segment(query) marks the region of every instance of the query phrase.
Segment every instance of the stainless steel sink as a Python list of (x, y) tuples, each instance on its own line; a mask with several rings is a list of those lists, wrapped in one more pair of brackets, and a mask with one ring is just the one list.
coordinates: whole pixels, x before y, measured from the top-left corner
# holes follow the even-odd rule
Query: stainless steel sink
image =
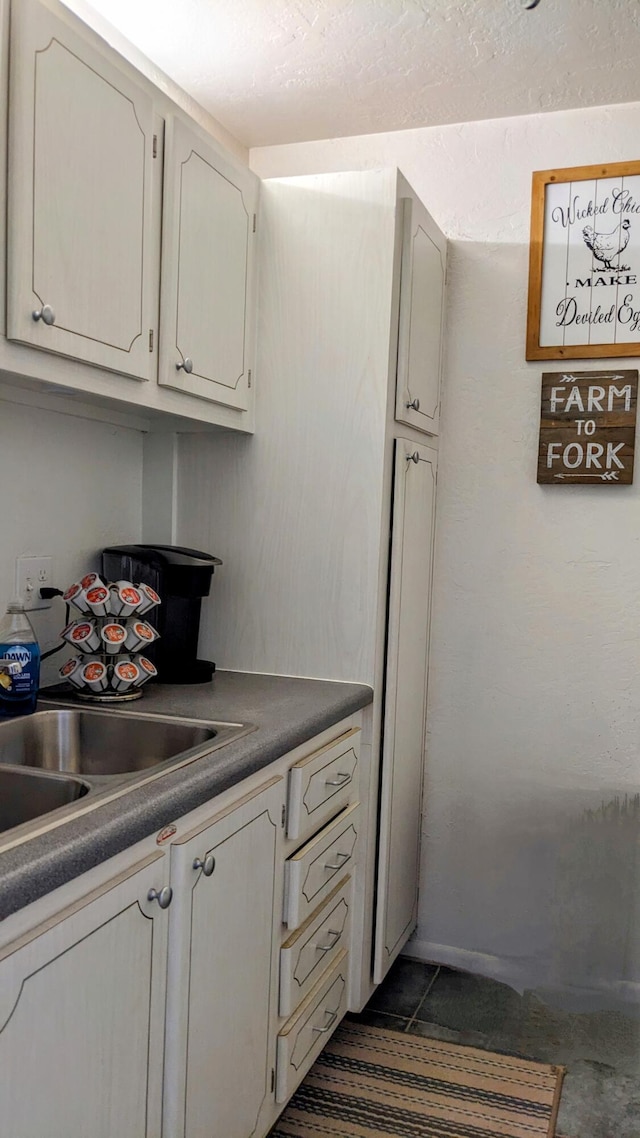
[(148, 770), (170, 759), (184, 759), (194, 748), (203, 754), (246, 733), (251, 729), (239, 724), (202, 723), (160, 716), (148, 716), (131, 713), (69, 708), (36, 711), (33, 715), (0, 723), (0, 764), (36, 767), (47, 771), (66, 772), (88, 776), (124, 775)]
[(88, 792), (89, 787), (79, 779), (32, 770), (0, 769), (0, 833), (46, 814), (76, 801)]

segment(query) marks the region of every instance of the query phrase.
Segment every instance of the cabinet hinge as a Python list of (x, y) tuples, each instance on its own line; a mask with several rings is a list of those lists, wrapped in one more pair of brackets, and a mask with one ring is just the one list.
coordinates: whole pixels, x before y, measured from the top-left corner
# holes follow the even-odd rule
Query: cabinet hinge
[(154, 159), (157, 158), (158, 148), (158, 137), (155, 133), (153, 136), (152, 151), (152, 155)]
[(150, 328), (149, 333), (149, 352), (152, 353), (154, 349), (154, 330)]
[(253, 219), (252, 232), (255, 233), (257, 228), (257, 216), (254, 212), (253, 217)]
[(274, 1092), (275, 1088), (275, 1070), (273, 1067), (271, 1070), (271, 1083), (270, 1088), (272, 1093)]
[(250, 389), (252, 386), (252, 372), (250, 368), (248, 371), (248, 388)]
[(283, 804), (281, 810), (281, 825), (283, 829), (285, 827), (286, 819), (286, 806), (287, 805)]

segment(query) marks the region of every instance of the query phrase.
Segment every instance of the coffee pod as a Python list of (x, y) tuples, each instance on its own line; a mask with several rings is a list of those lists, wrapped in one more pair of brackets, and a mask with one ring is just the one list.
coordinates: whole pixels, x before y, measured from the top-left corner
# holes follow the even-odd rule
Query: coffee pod
[(108, 675), (107, 666), (100, 661), (92, 660), (83, 666), (81, 673), (83, 681), (90, 690), (96, 693), (103, 692), (108, 686)]
[(139, 672), (139, 677), (134, 685), (140, 687), (150, 679), (157, 675), (157, 670), (152, 662), (146, 656), (138, 655), (134, 661), (138, 668)]
[(124, 625), (115, 622), (111, 622), (104, 625), (100, 634), (106, 652), (110, 654), (117, 654), (123, 649), (127, 635), (127, 630)]
[(68, 681), (78, 688), (84, 687), (84, 682), (81, 674), (84, 663), (82, 657), (71, 657), (59, 670), (59, 676), (64, 680)]
[(94, 585), (84, 591), (84, 595), (87, 605), (95, 617), (103, 617), (109, 614), (110, 595), (107, 587), (101, 584), (99, 585)]
[(154, 607), (161, 603), (161, 599), (157, 592), (151, 587), (144, 583), (140, 583), (137, 587), (141, 595), (141, 601), (137, 608), (138, 614), (142, 615)]
[(149, 646), (154, 640), (158, 638), (158, 634), (154, 628), (145, 621), (135, 619), (127, 622), (127, 636), (125, 644), (126, 651), (135, 651), (144, 646)]
[(112, 689), (117, 692), (124, 692), (133, 686), (139, 684), (140, 670), (136, 664), (129, 660), (121, 660), (114, 667), (111, 683)]
[(88, 620), (84, 621), (76, 621), (71, 623), (65, 628), (61, 634), (62, 638), (66, 640), (75, 648), (83, 652), (91, 653), (97, 651), (100, 647), (100, 638), (96, 629), (96, 624), (94, 620)]
[(83, 576), (80, 582), (80, 585), (83, 590), (87, 590), (96, 585), (104, 585), (105, 583), (98, 573), (93, 572)]
[(141, 592), (130, 582), (124, 581), (120, 581), (109, 586), (110, 598), (110, 608), (111, 614), (121, 617), (126, 617), (135, 611), (137, 611), (142, 600)]
[(63, 595), (63, 600), (68, 604), (72, 605), (84, 613), (89, 612), (89, 606), (87, 605), (85, 593), (80, 583), (74, 583)]

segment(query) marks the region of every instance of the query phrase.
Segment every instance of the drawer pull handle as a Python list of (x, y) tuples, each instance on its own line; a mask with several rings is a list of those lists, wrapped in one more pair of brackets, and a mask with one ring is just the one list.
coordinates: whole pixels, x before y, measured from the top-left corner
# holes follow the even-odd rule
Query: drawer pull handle
[(338, 860), (337, 863), (325, 863), (324, 868), (328, 870), (335, 870), (339, 869), (349, 860), (351, 855), (347, 853), (337, 853), (336, 856)]
[(335, 1022), (338, 1017), (338, 1013), (339, 1012), (335, 1011), (331, 1013), (327, 1013), (331, 1016), (329, 1020), (325, 1027), (313, 1027), (313, 1031), (319, 1033), (326, 1033), (330, 1031)]
[(215, 867), (215, 858), (212, 853), (208, 853), (204, 859), (195, 858), (192, 864), (194, 870), (202, 870), (204, 876), (208, 877), (213, 874)]
[(335, 930), (328, 930), (328, 936), (333, 939), (327, 944), (322, 946), (318, 945), (316, 947), (318, 952), (326, 953), (335, 946), (342, 936), (341, 931)]
[(349, 773), (344, 772), (338, 774), (335, 779), (325, 780), (325, 786), (339, 786), (343, 785), (350, 780), (351, 776)]

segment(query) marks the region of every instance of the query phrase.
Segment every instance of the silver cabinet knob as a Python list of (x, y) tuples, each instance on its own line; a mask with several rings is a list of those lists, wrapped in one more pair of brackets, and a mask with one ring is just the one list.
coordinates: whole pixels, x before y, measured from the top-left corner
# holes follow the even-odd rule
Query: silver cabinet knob
[(180, 370), (182, 369), (188, 374), (192, 373), (193, 367), (193, 362), (190, 357), (185, 357), (183, 361), (176, 364), (176, 370)]
[(406, 456), (407, 461), (412, 461), (416, 464), (418, 464), (420, 460), (420, 456), (418, 451), (416, 451), (411, 454)]
[(32, 316), (34, 321), (42, 320), (45, 325), (53, 325), (55, 322), (55, 313), (53, 309), (49, 304), (44, 304), (41, 309), (33, 311)]
[(195, 858), (192, 864), (194, 870), (202, 870), (204, 876), (209, 877), (213, 874), (215, 867), (215, 858), (212, 853), (208, 853), (203, 860), (199, 858)]
[(405, 404), (407, 409), (412, 409), (417, 412), (420, 408), (420, 402), (419, 398), (415, 398)]
[(161, 909), (167, 909), (171, 903), (173, 895), (173, 890), (171, 886), (164, 886), (158, 891), (152, 887), (148, 892), (147, 897), (148, 901), (158, 900), (157, 901)]

